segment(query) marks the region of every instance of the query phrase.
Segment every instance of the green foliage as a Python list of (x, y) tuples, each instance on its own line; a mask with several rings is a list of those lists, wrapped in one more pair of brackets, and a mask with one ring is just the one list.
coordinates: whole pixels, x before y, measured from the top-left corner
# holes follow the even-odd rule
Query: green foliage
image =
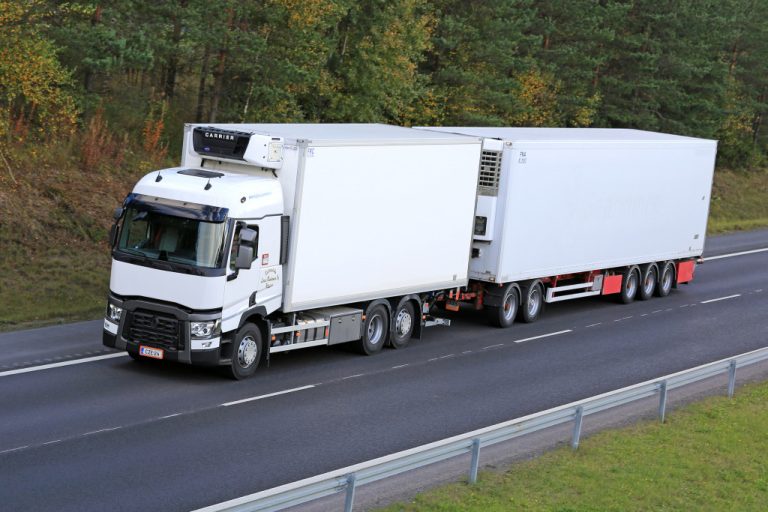
[(768, 3), (763, 0), (680, 0), (672, 3), (649, 0), (497, 0), (266, 0), (258, 3), (229, 0), (97, 0), (0, 2), (0, 130), (21, 137), (40, 131), (51, 117), (63, 117), (65, 128), (78, 113), (72, 98), (78, 100), (83, 130), (98, 110), (113, 129), (124, 129), (137, 148), (145, 144), (144, 121), (158, 102), (164, 102), (162, 143), (174, 153), (183, 122), (383, 122), (399, 124), (632, 127), (721, 139), (720, 163), (736, 168), (764, 166), (768, 137), (763, 127), (768, 98)]
[(23, 139), (29, 136), (53, 135), (71, 132), (77, 115), (77, 110), (69, 90), (70, 77), (57, 60), (55, 47), (41, 35), (42, 21), (46, 9), (41, 1), (31, 0), (26, 2), (0, 1), (0, 137)]
[(531, 25), (535, 12), (531, 1), (507, 0), (495, 2), (455, 0), (439, 0), (434, 2), (437, 20), (433, 49), (429, 54), (425, 68), (434, 85), (435, 93), (444, 103), (444, 114), (438, 120), (446, 124), (467, 125), (509, 125), (529, 107), (519, 100), (520, 85), (516, 77), (530, 68), (529, 56), (532, 48), (540, 42), (537, 35), (528, 35), (524, 32)]
[(606, 18), (607, 27), (615, 27), (615, 40), (608, 50), (608, 59), (599, 79), (599, 89), (603, 98), (598, 120), (606, 126), (629, 127), (709, 137), (713, 136), (720, 122), (725, 89), (725, 68), (719, 58), (725, 26), (723, 17), (719, 15), (719, 1), (683, 0), (676, 2), (658, 2), (651, 0), (631, 0), (623, 3), (628, 10), (616, 13)]

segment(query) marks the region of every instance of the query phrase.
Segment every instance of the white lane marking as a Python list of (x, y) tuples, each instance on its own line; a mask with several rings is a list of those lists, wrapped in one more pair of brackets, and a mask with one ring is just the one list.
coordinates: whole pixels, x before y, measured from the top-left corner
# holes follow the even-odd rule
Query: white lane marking
[(49, 441), (42, 444), (41, 446), (51, 445), (54, 444), (59, 443), (63, 440), (59, 439), (57, 440)]
[(21, 450), (28, 448), (29, 448), (29, 445), (24, 445), (26, 446), (22, 446), (6, 450), (2, 451), (0, 451), (0, 455), (3, 454)]
[(158, 419), (167, 419), (172, 418), (178, 416), (179, 416), (183, 413), (173, 413), (175, 414), (171, 414), (164, 416), (163, 416)]
[(704, 262), (725, 258), (729, 258), (732, 257), (752, 254), (764, 252), (768, 251), (768, 248), (762, 248), (758, 249), (727, 254), (709, 257), (704, 258)]
[(662, 312), (664, 310), (655, 310), (654, 312), (653, 310), (651, 314), (654, 314)]
[(602, 324), (602, 322), (599, 322), (595, 323), (585, 326), (587, 328), (588, 328), (600, 325)]
[(128, 356), (128, 352), (119, 352), (110, 354), (60, 362), (19, 369), (0, 372), (0, 377), (8, 376), (45, 370), (61, 367), (86, 363), (96, 361)]
[(639, 316), (644, 317), (649, 315), (646, 313), (642, 314)]
[(522, 343), (528, 341), (544, 338), (572, 332), (572, 329), (566, 329), (568, 330), (564, 330), (546, 334), (518, 340), (515, 340), (514, 343)]
[(614, 320), (614, 322), (618, 322), (629, 319), (633, 318), (633, 316), (626, 316), (628, 317), (623, 317), (619, 319)]
[(268, 394), (225, 403), (220, 406), (227, 407), (244, 403), (263, 399), (286, 394), (308, 389), (316, 387), (313, 385), (308, 385), (300, 387), (276, 392)]
[(462, 354), (469, 354), (473, 352), (470, 350), (465, 350), (467, 351), (463, 351)]
[(93, 431), (88, 432), (83, 434), (81, 434), (81, 437), (92, 435), (104, 432), (108, 432), (116, 430), (123, 428), (119, 426), (117, 427), (105, 428)]
[(501, 347), (505, 345), (502, 343), (500, 344), (498, 344), (485, 347), (480, 350), (486, 350)]
[(730, 299), (739, 297), (742, 295), (740, 294), (736, 294), (728, 296), (711, 299), (704, 301), (699, 302), (703, 304)]
[(406, 367), (410, 364), (401, 364), (403, 365), (399, 365), (391, 367), (391, 369), (397, 369), (405, 367)]
[(756, 293), (760, 293), (764, 290), (762, 289), (757, 289), (753, 291)]
[(690, 306), (688, 305), (690, 304), (685, 304), (678, 307), (682, 308)]
[(440, 358), (436, 357), (434, 358), (428, 359), (427, 362), (431, 362), (436, 361)]
[(363, 374), (356, 374), (348, 376), (342, 378), (341, 380), (345, 380), (355, 378), (357, 378), (365, 375)]
[(455, 356), (455, 354), (447, 354), (449, 355), (442, 356), (438, 359), (443, 359), (450, 358)]

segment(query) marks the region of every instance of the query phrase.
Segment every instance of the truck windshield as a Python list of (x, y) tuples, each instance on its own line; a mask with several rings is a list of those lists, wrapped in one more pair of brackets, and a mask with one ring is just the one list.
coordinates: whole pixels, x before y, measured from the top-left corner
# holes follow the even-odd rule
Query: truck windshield
[(222, 266), (226, 226), (226, 222), (208, 222), (195, 219), (172, 216), (133, 207), (128, 207), (125, 214), (118, 246), (119, 251), (151, 259), (205, 268), (218, 268)]

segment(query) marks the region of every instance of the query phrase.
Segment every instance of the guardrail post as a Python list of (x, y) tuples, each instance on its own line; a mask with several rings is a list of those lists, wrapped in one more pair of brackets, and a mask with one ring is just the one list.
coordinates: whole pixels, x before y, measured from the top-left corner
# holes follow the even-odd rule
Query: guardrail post
[(661, 381), (659, 390), (660, 396), (659, 408), (658, 413), (660, 422), (664, 424), (665, 418), (665, 414), (667, 398), (667, 382), (666, 380), (662, 382)]
[(572, 438), (572, 449), (577, 449), (579, 445), (579, 441), (581, 432), (583, 412), (583, 407), (579, 406), (576, 410), (575, 415), (575, 419)]
[(474, 485), (477, 481), (477, 476), (479, 464), (480, 444), (480, 439), (474, 439), (472, 443), (472, 450), (471, 465), (469, 477), (469, 483)]
[(736, 360), (731, 360), (729, 366), (729, 370), (728, 393), (728, 397), (731, 398), (733, 397), (735, 389), (736, 373)]
[(347, 477), (346, 490), (345, 509), (344, 507), (345, 512), (352, 512), (353, 502), (354, 502), (355, 488), (356, 477), (355, 474), (352, 474)]

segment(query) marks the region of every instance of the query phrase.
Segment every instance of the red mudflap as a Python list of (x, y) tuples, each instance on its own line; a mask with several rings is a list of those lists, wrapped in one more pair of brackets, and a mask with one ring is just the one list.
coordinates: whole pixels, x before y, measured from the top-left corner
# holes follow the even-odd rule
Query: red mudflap
[(606, 275), (603, 280), (602, 294), (605, 295), (619, 293), (621, 292), (622, 282), (622, 275)]
[(691, 260), (687, 261), (677, 262), (677, 284), (684, 283), (691, 281), (693, 278), (695, 266), (695, 261)]

